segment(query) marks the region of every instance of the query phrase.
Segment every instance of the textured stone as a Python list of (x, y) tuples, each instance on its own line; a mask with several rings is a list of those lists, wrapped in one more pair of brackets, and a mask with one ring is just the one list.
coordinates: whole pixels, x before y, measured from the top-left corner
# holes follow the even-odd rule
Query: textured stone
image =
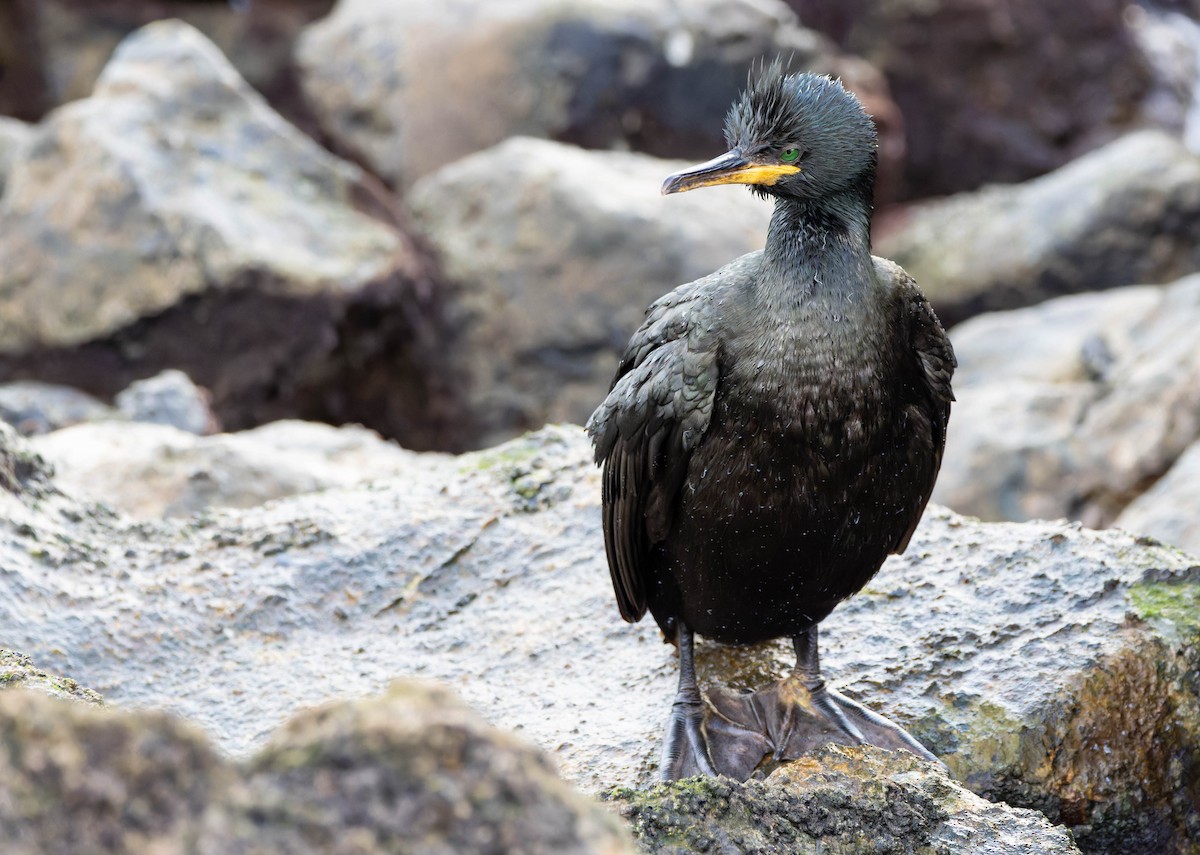
[(275, 733), (258, 756), (235, 764), (223, 758), (194, 728), (161, 713), (96, 710), (46, 699), (29, 692), (0, 692), (0, 729), (7, 737), (0, 745), (0, 827), (5, 828), (5, 851), (14, 855), (73, 855), (81, 852), (192, 853), (218, 855), (245, 853), (330, 853), (340, 855), (526, 852), (613, 855), (634, 851), (616, 818), (559, 781), (544, 753), (488, 725), (444, 689), (402, 682), (382, 696), (303, 712)]
[(136, 381), (116, 396), (115, 402), (119, 410), (134, 421), (168, 425), (193, 434), (202, 435), (216, 432), (218, 427), (216, 418), (209, 407), (211, 396), (207, 391), (195, 385), (187, 375), (178, 370), (168, 369), (152, 377)]
[(681, 283), (692, 281), (764, 243), (771, 205), (736, 186), (665, 198), (658, 192), (663, 179), (684, 164), (631, 153), (593, 152), (534, 138), (517, 138), (467, 158), (417, 183), (409, 197), (416, 217), (440, 252), (447, 275), (459, 285), (449, 312), (456, 343), (452, 356), (467, 379), (466, 406), (481, 430), (476, 442), (484, 446), (551, 421), (583, 422), (608, 390), (621, 350), (651, 302)]
[(951, 421), (942, 471), (934, 493), (935, 500), (987, 520), (1071, 517), (1096, 527), (1110, 525), (1124, 507), (1164, 474), (1200, 433), (1200, 350), (1194, 343), (1196, 325), (1200, 323), (1200, 277), (1191, 276), (1165, 287), (1139, 287), (1068, 297), (1027, 309), (981, 316), (950, 331), (960, 362), (955, 385), (958, 401)]
[(81, 686), (73, 679), (51, 674), (37, 667), (28, 657), (16, 652), (0, 648), (0, 690), (18, 688), (35, 690), (53, 697), (74, 699), (92, 704), (100, 704), (104, 702), (99, 694)]
[(0, 207), (0, 378), (66, 382), (107, 399), (132, 382), (169, 367), (179, 368), (213, 393), (213, 407), (225, 425), (237, 428), (295, 414), (335, 421), (359, 420), (426, 446), (437, 438), (452, 444), (453, 426), (444, 419), (449, 377), (422, 367), (438, 332), (431, 262), (403, 232), (396, 204), (360, 168), (332, 156), (280, 117), (242, 80), (211, 42), (180, 21), (152, 23), (123, 42), (87, 99), (69, 104), (45, 120), (13, 166)]
[(1068, 855), (1079, 852), (1066, 830), (1052, 826), (1040, 813), (987, 802), (949, 779), (945, 772), (906, 753), (890, 753), (870, 746), (854, 747), (830, 746), (777, 770), (764, 781), (753, 780), (741, 785), (726, 779), (700, 778), (656, 786), (644, 791), (619, 789), (606, 794), (629, 820), (644, 850), (665, 855), (705, 852), (738, 855), (746, 852), (806, 855), (944, 855)]
[[(495, 724), (515, 729), (554, 754), (566, 776), (588, 789), (645, 785), (653, 778), (676, 676), (673, 654), (649, 622), (625, 627), (616, 616), (599, 527), (599, 477), (580, 427), (544, 430), (495, 449), (454, 458), (415, 456), (404, 473), (366, 486), (286, 498), (253, 509), (209, 513), (187, 521), (135, 522), (55, 493), (0, 493), (0, 617), (11, 645), (102, 692), (110, 703), (167, 707), (199, 722), (227, 749), (244, 753), (300, 706), (379, 691), (399, 674), (432, 678), (450, 684)], [(1064, 523), (985, 524), (931, 509), (905, 555), (889, 560), (875, 580), (822, 624), (823, 664), (833, 685), (901, 723), (945, 760), (955, 777), (979, 794), (1039, 810), (1074, 829), (1084, 850), (1109, 854), (1186, 850), (1200, 839), (1194, 805), (1200, 797), (1200, 705), (1194, 676), (1200, 665), (1200, 574), (1195, 559), (1120, 531), (1097, 532)], [(697, 656), (704, 686), (757, 687), (791, 668), (791, 645), (782, 641), (751, 649), (700, 643)]]
[(28, 119), (40, 119), (44, 113), (67, 102), (87, 97), (119, 42), (138, 28), (167, 17), (186, 21), (216, 43), (242, 76), (292, 121), (307, 119), (292, 59), (294, 42), (303, 26), (329, 12), (334, 0), (236, 0), (227, 3), (208, 0), (8, 0), (0, 17), (0, 32), (10, 36), (7, 47), (0, 36), (0, 63), (7, 72), (0, 81), (0, 112), (12, 112)]
[(1041, 178), (1020, 185), (998, 186), (910, 207), (877, 241), (877, 252), (898, 262), (915, 277), (947, 325), (982, 312), (1027, 306), (1056, 296), (1128, 285), (1167, 282), (1200, 269), (1200, 158), (1163, 132), (1147, 131), (1128, 135)]
[(1123, 509), (1113, 522), (1113, 526), (1160, 539), (1196, 555), (1200, 555), (1200, 440), (1197, 440), (1176, 460), (1165, 475)]
[(244, 432), (201, 437), (168, 425), (105, 421), (78, 425), (36, 438), (30, 446), (58, 470), (57, 484), (70, 493), (94, 501), (102, 501), (122, 512), (142, 519), (189, 516), (211, 508), (247, 508), (286, 496), (365, 483), (405, 472), (416, 455), (382, 439), (375, 433), (359, 427), (336, 428), (320, 424), (295, 421), (276, 422)]
[(865, 101), (882, 126), (884, 175), (894, 174), (903, 154), (903, 131), (880, 74), (863, 61), (838, 55), (823, 39), (800, 27), (791, 11), (778, 0), (552, 0), (463, 0), (432, 5), (421, 0), (341, 0), (330, 17), (306, 29), (297, 50), (305, 90), (327, 133), (395, 186), (403, 187), (462, 156), (494, 146), (514, 134), (544, 137), (596, 148), (631, 148), (665, 157), (708, 159), (723, 150), (722, 125), (727, 108), (744, 84), (751, 63), (765, 56), (790, 56), (794, 67), (839, 74)]
[(26, 436), (45, 433), (82, 422), (117, 417), (115, 410), (92, 396), (72, 387), (33, 381), (19, 381), (0, 385), (0, 419), (12, 425), (17, 431)]
[(884, 72), (904, 119), (910, 151), (906, 167), (905, 196), (920, 197), (973, 189), (987, 182), (1024, 180), (1047, 172), (1155, 117), (1147, 100), (1154, 94), (1156, 73), (1138, 37), (1138, 24), (1147, 17), (1140, 6), (1121, 0), (1081, 0), (1068, 4), (1045, 3), (1038, 0), (824, 0), (788, 0), (805, 24), (830, 35), (844, 48), (862, 55)]
[(0, 196), (3, 195), (7, 176), (13, 161), (19, 157), (22, 149), (32, 138), (34, 132), (32, 126), (8, 117), (0, 116)]

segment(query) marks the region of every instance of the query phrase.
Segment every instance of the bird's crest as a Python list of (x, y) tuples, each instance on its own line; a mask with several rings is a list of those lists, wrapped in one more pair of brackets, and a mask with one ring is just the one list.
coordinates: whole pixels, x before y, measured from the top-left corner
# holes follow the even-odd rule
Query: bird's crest
[(785, 69), (790, 61), (777, 57), (769, 63), (764, 60), (750, 69), (746, 90), (729, 111), (725, 125), (725, 136), (730, 147), (752, 143), (783, 142), (792, 131), (805, 122), (819, 126), (825, 113), (844, 112), (848, 102), (857, 106), (857, 101), (839, 81), (824, 75), (807, 72), (787, 73)]

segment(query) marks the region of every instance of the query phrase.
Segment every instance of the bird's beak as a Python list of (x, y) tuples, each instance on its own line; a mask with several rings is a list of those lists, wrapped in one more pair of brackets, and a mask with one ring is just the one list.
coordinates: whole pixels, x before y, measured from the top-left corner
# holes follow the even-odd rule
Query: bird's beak
[(772, 185), (784, 177), (801, 171), (800, 166), (780, 163), (757, 163), (747, 159), (734, 149), (710, 161), (668, 176), (661, 187), (664, 195), (686, 191), (702, 187), (723, 184), (743, 184)]

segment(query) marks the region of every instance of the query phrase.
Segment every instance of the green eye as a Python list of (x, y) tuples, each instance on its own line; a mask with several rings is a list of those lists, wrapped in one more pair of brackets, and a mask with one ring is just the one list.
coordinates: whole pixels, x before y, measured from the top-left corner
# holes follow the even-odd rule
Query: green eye
[(798, 160), (801, 154), (800, 148), (786, 148), (781, 151), (779, 155), (780, 160), (786, 163), (792, 163)]

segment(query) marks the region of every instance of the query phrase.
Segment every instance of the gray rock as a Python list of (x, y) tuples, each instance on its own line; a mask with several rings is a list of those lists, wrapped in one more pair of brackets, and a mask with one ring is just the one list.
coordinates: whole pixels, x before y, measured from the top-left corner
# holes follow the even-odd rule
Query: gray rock
[(334, 0), (260, 0), (215, 3), (204, 0), (122, 0), (100, 3), (89, 0), (39, 0), (8, 3), (0, 18), (7, 44), (0, 45), (0, 57), (7, 72), (0, 81), (0, 111), (35, 119), (64, 103), (87, 97), (119, 42), (133, 31), (162, 18), (176, 18), (186, 21), (216, 43), (242, 76), (292, 121), (306, 118), (292, 60), (294, 41), (303, 26), (329, 12)]
[[(654, 776), (664, 720), (676, 685), (674, 657), (649, 622), (626, 627), (615, 612), (599, 528), (599, 477), (581, 428), (561, 426), (458, 459), (414, 457), (410, 469), (393, 479), (174, 522), (135, 522), (53, 492), (37, 497), (0, 491), (0, 620), (10, 644), (102, 691), (110, 703), (167, 707), (202, 724), (225, 749), (245, 753), (295, 710), (336, 697), (372, 694), (401, 674), (448, 682), (496, 725), (515, 729), (554, 754), (566, 777), (588, 789), (646, 785)], [(979, 794), (1038, 809), (1073, 828), (1084, 849), (1112, 854), (1185, 850), (1200, 840), (1193, 804), (1200, 787), (1200, 704), (1193, 675), (1200, 665), (1200, 573), (1195, 559), (1120, 531), (1095, 532), (1064, 523), (986, 524), (931, 509), (904, 557), (890, 559), (877, 578), (823, 624), (825, 668), (832, 683), (904, 725), (946, 761), (955, 777)], [(782, 642), (742, 650), (701, 643), (697, 652), (704, 685), (761, 686), (792, 666), (790, 646)]]
[(46, 433), (81, 422), (118, 417), (115, 410), (92, 396), (72, 387), (35, 381), (19, 381), (0, 385), (0, 420), (12, 425), (17, 431), (26, 436)]
[(1057, 296), (1135, 284), (1167, 282), (1200, 269), (1200, 158), (1163, 132), (1147, 131), (1128, 135), (1041, 178), (1018, 185), (988, 187), (979, 191), (913, 206), (881, 234), (876, 252), (900, 263), (918, 281), (947, 325), (982, 312), (1026, 306)]
[(4, 192), (7, 175), (14, 160), (18, 158), (24, 146), (28, 145), (34, 134), (33, 127), (21, 121), (4, 116), (0, 116), (0, 197)]
[(58, 471), (57, 485), (73, 495), (107, 504), (136, 518), (186, 517), (211, 508), (249, 508), (281, 497), (364, 483), (401, 474), (412, 467), (415, 454), (385, 441), (373, 432), (360, 427), (339, 427), (296, 421), (277, 422), (244, 432), (203, 437), (166, 425), (107, 421), (79, 425), (36, 438), (29, 445)]
[(737, 855), (746, 852), (815, 855), (857, 855), (866, 851), (880, 855), (1045, 855), (1079, 853), (1067, 830), (1052, 825), (1040, 813), (988, 802), (951, 781), (941, 769), (905, 753), (891, 753), (872, 747), (829, 746), (773, 772), (767, 779), (739, 785), (726, 778), (697, 779), (656, 786), (644, 791), (621, 789), (607, 794), (630, 822), (644, 851), (669, 855), (703, 852)]
[(666, 157), (708, 159), (723, 150), (722, 125), (727, 108), (744, 84), (751, 62), (765, 56), (791, 56), (795, 66), (842, 75), (883, 120), (885, 172), (903, 158), (903, 132), (880, 75), (862, 61), (841, 57), (822, 39), (799, 26), (794, 14), (780, 0), (696, 0), (683, 4), (668, 0), (468, 0), (434, 6), (420, 0), (340, 0), (332, 15), (306, 29), (296, 48), (304, 88), (327, 133), (394, 185), (401, 188), (457, 159), (517, 135), (544, 137), (596, 148), (628, 147)]
[(959, 399), (949, 428), (946, 453), (934, 498), (956, 510), (993, 520), (1070, 517), (1096, 527), (1110, 525), (1125, 506), (1163, 475), (1200, 433), (1200, 349), (1193, 343), (1200, 318), (1200, 277), (1192, 276), (1166, 287), (1140, 287), (1063, 298), (1028, 309), (982, 316), (950, 330), (961, 365), (954, 384)]
[[(1025, 180), (1064, 164), (1080, 154), (1154, 118), (1147, 100), (1155, 89), (1155, 72), (1136, 33), (1147, 16), (1143, 6), (1119, 0), (1079, 0), (1070, 4), (1043, 3), (1038, 0), (1005, 0), (1002, 6), (976, 0), (788, 0), (806, 25), (827, 33), (848, 50), (861, 54), (885, 73), (905, 121), (910, 151), (906, 172), (907, 196), (918, 197), (969, 190), (988, 182)], [(1196, 71), (1192, 69), (1183, 103), (1189, 101)]]
[(118, 409), (133, 421), (168, 425), (193, 434), (202, 435), (214, 433), (218, 428), (217, 420), (210, 408), (211, 395), (208, 391), (196, 386), (186, 374), (177, 370), (169, 369), (143, 380), (136, 381), (116, 396), (115, 401)]
[(635, 851), (613, 815), (574, 792), (558, 778), (545, 754), (487, 724), (444, 689), (404, 682), (380, 697), (303, 712), (280, 729), (256, 757), (236, 764), (225, 759), (194, 728), (160, 713), (99, 710), (53, 701), (28, 692), (0, 692), (0, 725), (8, 737), (0, 747), (0, 824), (6, 831), (5, 850), (16, 855), (51, 855), (106, 851), (225, 855), (260, 853), (491, 853), (511, 851), (616, 855)]
[(551, 421), (583, 422), (607, 391), (626, 340), (641, 321), (647, 305), (675, 286), (708, 274), (721, 265), (764, 244), (771, 206), (737, 186), (663, 199), (659, 191), (663, 179), (683, 164), (630, 153), (592, 152), (544, 140), (517, 138), (458, 162), (416, 184), (409, 197), (415, 215), (440, 252), (447, 275), (459, 285), (451, 315), (456, 344), (453, 356), (467, 380), (467, 408), (483, 432), (476, 440), (484, 446)]
[(37, 691), (53, 697), (74, 699), (91, 704), (102, 704), (103, 700), (99, 694), (81, 686), (73, 679), (49, 673), (37, 667), (28, 656), (0, 647), (0, 690), (19, 688)]
[(1200, 439), (1191, 445), (1174, 463), (1164, 476), (1124, 508), (1114, 521), (1112, 525), (1136, 533), (1148, 535), (1179, 547), (1193, 554), (1200, 554)]
[[(359, 405), (378, 411), (381, 390), (395, 392), (398, 419), (411, 428), (438, 408), (411, 404), (432, 398), (431, 386), (423, 389), (415, 343), (438, 328), (428, 312), (431, 264), (384, 213), (389, 201), (358, 167), (330, 155), (275, 113), (239, 76), (213, 45), (186, 23), (169, 21), (149, 25), (123, 42), (97, 83), (94, 96), (59, 109), (38, 127), (33, 141), (13, 166), (0, 207), (0, 377), (66, 382), (105, 397), (166, 367), (178, 367), (213, 393), (213, 407), (226, 425), (237, 428), (300, 412), (334, 421), (354, 420)], [(394, 422), (380, 427), (402, 436), (406, 425)]]

